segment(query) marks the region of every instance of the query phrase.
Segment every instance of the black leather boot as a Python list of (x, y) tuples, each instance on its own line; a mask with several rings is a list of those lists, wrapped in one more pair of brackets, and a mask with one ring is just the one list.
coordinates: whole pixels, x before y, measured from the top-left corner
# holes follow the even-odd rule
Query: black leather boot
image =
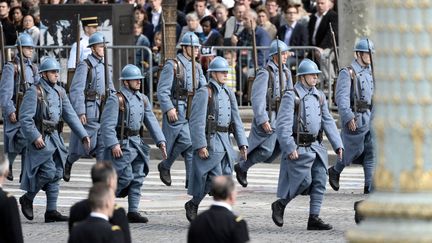
[(140, 215), (140, 213), (136, 212), (129, 212), (128, 211), (127, 216), (129, 223), (146, 223), (148, 222), (148, 218), (144, 216)]
[(271, 206), (272, 212), (272, 219), (275, 224), (280, 227), (284, 226), (283, 225), (283, 220), (284, 212), (286, 205), (284, 205), (278, 200), (274, 202), (273, 202)]
[(65, 164), (64, 171), (63, 179), (65, 182), (69, 182), (71, 177), (71, 172), (72, 164), (70, 164), (67, 160)]
[(357, 201), (354, 203), (355, 219), (354, 217), (356, 224), (358, 224), (362, 221), (364, 220), (364, 216), (360, 214), (360, 211), (359, 213), (358, 208), (359, 204), (363, 202), (365, 200), (359, 200), (361, 201)]
[(21, 206), (21, 210), (24, 216), (29, 220), (33, 220), (34, 217), (33, 212), (33, 201), (29, 199), (24, 195), (19, 198), (19, 202)]
[(130, 187), (130, 183), (129, 185), (121, 190), (116, 196), (118, 198), (123, 198), (127, 197), (129, 192)]
[(57, 210), (53, 210), (51, 211), (46, 211), (44, 216), (45, 218), (45, 223), (56, 222), (61, 222), (68, 221), (69, 218), (68, 217), (63, 215), (59, 212)]
[(8, 179), (6, 180), (13, 181), (14, 177), (13, 178), (13, 173), (12, 169), (13, 169), (11, 165), (9, 165), (9, 170), (8, 174), (6, 178)]
[(333, 189), (333, 190), (338, 191), (340, 186), (339, 187), (340, 174), (335, 170), (333, 166), (328, 169), (329, 177), (329, 183)]
[(318, 215), (312, 214), (310, 214), (307, 227), (307, 230), (330, 230), (333, 228), (330, 224), (326, 224), (323, 220), (318, 217)]
[(248, 184), (247, 179), (247, 172), (243, 172), (241, 169), (239, 164), (238, 163), (234, 165), (234, 171), (236, 172), (236, 176), (237, 180), (243, 187), (247, 187)]
[(186, 217), (190, 223), (192, 221), (196, 218), (198, 210), (198, 205), (195, 205), (190, 199), (185, 205), (186, 215)]
[(364, 194), (369, 194), (370, 192), (370, 187), (368, 186), (364, 186)]
[(161, 181), (166, 185), (169, 186), (171, 186), (172, 181), (171, 180), (170, 170), (168, 169), (163, 168), (162, 163), (162, 162), (158, 164), (158, 168)]

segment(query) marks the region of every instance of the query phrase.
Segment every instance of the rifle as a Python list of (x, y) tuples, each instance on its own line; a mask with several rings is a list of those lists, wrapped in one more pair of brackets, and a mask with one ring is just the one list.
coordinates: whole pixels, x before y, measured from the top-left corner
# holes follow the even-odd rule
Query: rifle
[(375, 82), (374, 69), (373, 59), (372, 54), (372, 50), (370, 44), (369, 39), (367, 38), (368, 50), (370, 57), (370, 64), (372, 71), (372, 77), (374, 82)]
[(329, 23), (330, 29), (330, 30), (332, 38), (332, 43), (335, 54), (335, 58), (336, 64), (337, 72), (339, 72), (339, 58), (338, 54), (337, 45), (335, 34), (333, 29), (332, 26), (331, 22)]
[(76, 42), (76, 53), (75, 64), (75, 68), (72, 68), (68, 69), (67, 77), (66, 90), (68, 94), (69, 92), (71, 83), (76, 69), (80, 61), (80, 38), (81, 40), (80, 33), (80, 29), (81, 31), (80, 24), (80, 14), (77, 14), (77, 22), (76, 29), (77, 33)]
[(252, 85), (254, 80), (255, 79), (258, 68), (258, 64), (257, 49), (256, 42), (255, 29), (253, 25), (253, 21), (251, 19), (250, 23), (252, 28), (252, 54), (254, 62), (253, 61), (254, 67), (254, 76), (252, 77), (248, 77), (247, 81), (248, 87), (248, 100), (251, 101), (251, 100)]
[(191, 110), (192, 104), (192, 100), (195, 93), (196, 85), (196, 69), (195, 64), (196, 66), (195, 59), (195, 48), (192, 41), (192, 34), (190, 37), (191, 42), (192, 54), (191, 56), (192, 60), (192, 91), (188, 91), (187, 98), (187, 106), (186, 119), (189, 119), (190, 117)]
[(104, 52), (104, 79), (105, 89), (105, 93), (101, 101), (99, 113), (99, 123), (100, 121), (103, 109), (110, 94), (109, 80), (109, 76), (108, 57), (107, 48), (106, 44), (105, 37), (103, 38)]
[(163, 13), (162, 12), (160, 19), (161, 17), (161, 24), (162, 42), (161, 55), (159, 60), (158, 67), (157, 76), (157, 80), (159, 80), (161, 72), (165, 63), (166, 57), (166, 42), (167, 44), (166, 38), (166, 34), (165, 21)]
[(283, 93), (284, 85), (282, 78), (283, 68), (281, 52), (281, 50), (279, 46), (279, 39), (280, 38), (276, 37), (277, 48), (278, 52), (278, 65), (279, 73), (278, 71), (279, 77), (279, 87), (280, 93), (278, 97), (276, 97), (275, 105), (276, 113), (277, 115), (279, 108), (280, 104)]
[(1, 55), (0, 74), (2, 73), (3, 67), (3, 66), (6, 62), (6, 57), (4, 41), (4, 32), (2, 23), (0, 21), (0, 47), (1, 51), (0, 54)]
[(19, 38), (18, 32), (16, 32), (18, 39), (17, 43), (20, 55), (20, 61), (19, 65), (20, 69), (19, 76), (19, 82), (17, 82), (17, 86), (15, 98), (16, 98), (16, 104), (15, 102), (16, 108), (16, 113), (18, 116), (19, 112), (19, 109), (22, 102), (25, 91), (29, 88), (29, 86), (26, 80), (26, 75), (25, 70), (24, 59), (25, 57), (22, 48), (22, 44), (20, 39)]

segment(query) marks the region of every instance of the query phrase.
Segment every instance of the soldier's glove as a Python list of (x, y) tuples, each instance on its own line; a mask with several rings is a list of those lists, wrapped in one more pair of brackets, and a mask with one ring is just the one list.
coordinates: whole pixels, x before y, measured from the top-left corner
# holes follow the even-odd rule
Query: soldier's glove
[(168, 159), (167, 158), (167, 155), (166, 146), (165, 142), (161, 142), (158, 146), (162, 154), (163, 161), (164, 160)]

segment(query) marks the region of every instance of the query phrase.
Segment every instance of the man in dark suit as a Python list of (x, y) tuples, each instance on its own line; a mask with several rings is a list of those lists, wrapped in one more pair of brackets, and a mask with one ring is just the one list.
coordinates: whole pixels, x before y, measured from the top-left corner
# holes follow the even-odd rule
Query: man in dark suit
[(69, 237), (68, 242), (71, 243), (123, 243), (124, 239), (123, 233), (120, 226), (110, 224), (107, 218), (112, 217), (115, 205), (115, 195), (113, 189), (105, 183), (95, 183), (90, 190), (88, 199), (90, 204), (91, 210), (90, 216), (85, 220), (81, 222), (73, 228)]
[[(110, 162), (99, 162), (92, 166), (91, 172), (91, 176), (93, 184), (100, 183), (104, 183), (115, 191), (117, 186), (117, 175), (115, 170), (112, 166)], [(69, 228), (69, 232), (71, 232), (74, 226), (81, 221), (85, 220), (89, 216), (91, 212), (91, 207), (89, 199), (85, 199), (73, 205), (70, 210), (70, 215), (68, 224)], [(115, 205), (114, 211), (112, 215), (109, 219), (109, 222), (113, 225), (118, 225), (123, 232), (124, 238), (124, 243), (130, 243), (131, 239), (129, 225), (125, 210), (121, 207)]]
[(330, 23), (335, 33), (336, 41), (338, 40), (338, 16), (336, 12), (331, 9), (332, 5), (330, 0), (316, 0), (316, 8), (317, 12), (311, 15), (308, 26), (309, 36), (309, 45), (319, 47), (313, 54), (315, 59), (319, 61), (320, 68), (323, 73), (324, 79), (329, 80), (335, 76), (335, 71), (333, 66), (334, 54), (330, 51), (333, 47), (332, 42), (332, 37), (330, 29)]
[(19, 213), (16, 199), (10, 193), (6, 192), (2, 189), (2, 185), (8, 173), (9, 164), (8, 160), (4, 158), (3, 149), (0, 152), (0, 216), (0, 242), (15, 243), (22, 243), (23, 241), (22, 231)]
[(192, 221), (188, 233), (188, 243), (203, 242), (212, 243), (223, 242), (227, 243), (232, 242), (245, 242), (249, 241), (249, 236), (246, 222), (240, 217), (235, 216), (232, 211), (232, 207), (236, 200), (236, 194), (234, 182), (230, 176), (217, 176), (212, 179), (212, 187), (211, 192), (214, 198), (214, 201), (210, 209), (198, 215), (196, 219)]

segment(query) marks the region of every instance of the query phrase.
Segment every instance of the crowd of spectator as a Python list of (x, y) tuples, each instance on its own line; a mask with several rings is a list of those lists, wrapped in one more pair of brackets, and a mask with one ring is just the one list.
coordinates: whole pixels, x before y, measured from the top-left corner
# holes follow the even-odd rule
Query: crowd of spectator
[[(195, 32), (203, 46), (252, 46), (252, 30), (254, 30), (257, 46), (269, 46), (273, 39), (278, 38), (290, 46), (315, 46), (319, 48), (313, 52), (297, 51), (291, 52), (290, 65), (294, 67), (296, 62), (307, 55), (319, 63), (329, 55), (329, 51), (332, 47), (329, 23), (331, 23), (337, 35), (337, 21), (336, 0), (183, 0), (179, 0), (177, 4), (177, 41), (188, 31)], [(136, 45), (149, 47), (153, 52), (153, 67), (160, 66), (162, 47), (161, 42), (162, 0), (0, 0), (0, 19), (4, 30), (6, 45), (14, 45), (17, 32), (26, 32), (31, 35), (36, 45), (39, 45), (40, 28), (44, 27), (40, 20), (40, 6), (46, 4), (134, 4), (134, 22), (133, 34), (136, 39)], [(230, 51), (218, 52), (217, 55), (228, 55), (232, 60), (233, 70), (230, 75), (238, 78), (240, 73), (246, 77), (241, 84), (237, 81), (234, 86), (239, 96), (244, 95), (247, 91), (246, 78), (251, 75), (254, 67), (251, 52), (242, 50), (234, 54)], [(266, 62), (267, 56), (265, 50), (258, 49), (258, 66), (262, 67)], [(142, 62), (136, 64), (148, 67), (150, 63)], [(136, 54), (137, 60), (142, 60), (141, 53)]]

